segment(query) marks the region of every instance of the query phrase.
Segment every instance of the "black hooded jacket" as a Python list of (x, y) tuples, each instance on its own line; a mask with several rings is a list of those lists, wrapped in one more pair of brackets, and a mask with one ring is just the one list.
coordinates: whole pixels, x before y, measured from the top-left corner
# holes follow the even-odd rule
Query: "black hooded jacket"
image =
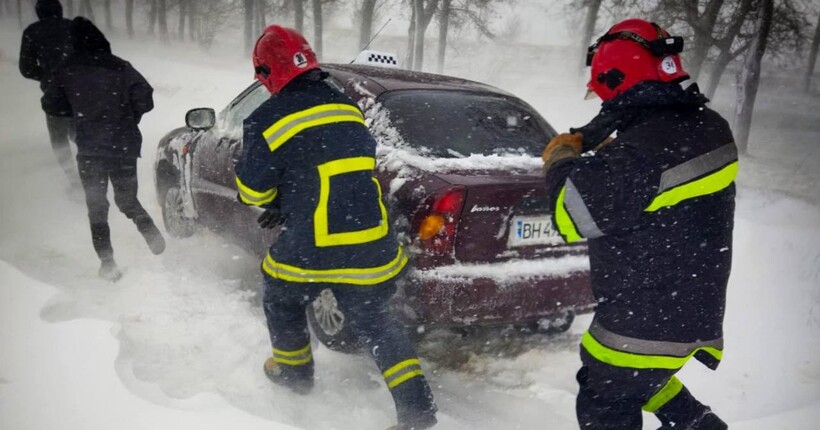
[(62, 62), (71, 55), (72, 47), (70, 32), (71, 21), (63, 17), (63, 10), (59, 0), (38, 0), (35, 7), (39, 21), (28, 26), (23, 33), (20, 53), (19, 66), (21, 74), (26, 78), (35, 80), (40, 82), (41, 89), (45, 90), (52, 74)]
[(143, 114), (153, 109), (152, 88), (140, 73), (127, 62), (111, 54), (110, 45), (103, 34), (87, 19), (79, 17), (72, 21), (73, 54), (54, 75), (42, 98), (42, 107), (49, 115), (64, 116), (73, 116), (76, 129), (76, 139), (79, 155), (139, 158), (142, 138), (137, 126)]
[(584, 149), (589, 149), (617, 130), (617, 138), (594, 155), (558, 161), (547, 173), (547, 184), (556, 227), (569, 239), (588, 238), (593, 290), (599, 303), (594, 320), (609, 331), (634, 338), (674, 342), (690, 342), (721, 339), (726, 290), (731, 264), (737, 151), (727, 121), (705, 106), (706, 100), (694, 86), (686, 90), (675, 84), (643, 82), (604, 104), (600, 114), (587, 125), (579, 129), (585, 136)]

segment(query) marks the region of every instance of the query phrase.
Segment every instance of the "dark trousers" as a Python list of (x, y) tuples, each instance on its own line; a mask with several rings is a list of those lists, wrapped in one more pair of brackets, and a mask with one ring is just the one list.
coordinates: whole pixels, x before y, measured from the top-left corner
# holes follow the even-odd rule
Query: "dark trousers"
[(73, 185), (77, 183), (77, 171), (72, 158), (72, 152), (70, 146), (70, 136), (72, 133), (73, 121), (71, 117), (63, 117), (46, 115), (46, 122), (53, 151), (60, 166), (68, 177), (71, 184)]
[[(686, 388), (681, 385), (676, 378), (673, 382), (674, 374), (680, 369), (639, 369), (613, 366), (596, 360), (582, 346), (581, 351), (582, 366), (577, 375), (579, 390), (576, 405), (576, 410), (580, 428), (586, 430), (640, 430), (642, 426), (642, 411), (652, 399), (656, 407), (647, 410), (656, 414), (664, 426), (671, 428), (692, 428), (685, 426), (704, 415), (708, 408), (696, 400)], [(676, 389), (668, 389), (677, 385)]]
[[(300, 351), (305, 358), (304, 349), (311, 344), (305, 312), (307, 306), (325, 289), (330, 288), (345, 316), (344, 324), (364, 342), (368, 351), (383, 374), (394, 400), (400, 422), (413, 422), (420, 416), (428, 416), (436, 411), (431, 391), (423, 374), (414, 376), (414, 372), (421, 373), (416, 352), (403, 326), (391, 314), (388, 308), (388, 302), (397, 289), (393, 281), (372, 286), (286, 282), (263, 275), (265, 279), (264, 308), (275, 359), (278, 351), (283, 352), (286, 359), (289, 351)], [(282, 365), (283, 371), (289, 373), (291, 377), (313, 379), (313, 359), (299, 365)]]
[(110, 238), (110, 230), (108, 224), (108, 215), (109, 203), (107, 197), (108, 183), (111, 182), (114, 190), (114, 199), (117, 206), (123, 214), (134, 222), (141, 231), (149, 224), (153, 227), (153, 222), (137, 198), (138, 188), (136, 158), (120, 158), (98, 157), (78, 155), (77, 160), (80, 178), (85, 192), (93, 244), (99, 257), (102, 261), (113, 259), (113, 251)]

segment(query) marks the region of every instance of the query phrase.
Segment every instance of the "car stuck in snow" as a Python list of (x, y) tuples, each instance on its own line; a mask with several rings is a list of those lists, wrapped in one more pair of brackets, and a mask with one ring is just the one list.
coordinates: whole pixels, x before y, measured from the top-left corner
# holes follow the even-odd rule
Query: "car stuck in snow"
[[(575, 314), (590, 311), (595, 304), (590, 288), (586, 243), (565, 244), (553, 227), (538, 153), (556, 132), (531, 106), (514, 96), (491, 86), (451, 77), (379, 67), (334, 64), (321, 66), (331, 76), (325, 81), (358, 103), (378, 144), (376, 172), (394, 228), (412, 259), (412, 266), (392, 302), (395, 314), (408, 326), (514, 325), (539, 330), (559, 331), (568, 329)], [(155, 168), (155, 185), (167, 231), (178, 238), (192, 235), (200, 227), (208, 228), (262, 257), (280, 230), (261, 230), (256, 221), (262, 210), (237, 203), (234, 167), (242, 152), (242, 121), (271, 94), (258, 83), (253, 83), (218, 114), (211, 108), (192, 109), (186, 116), (186, 126), (171, 131), (159, 143)], [(357, 344), (346, 329), (344, 310), (339, 308), (331, 291), (326, 289), (308, 309), (308, 319), (318, 339), (334, 350), (349, 350)]]

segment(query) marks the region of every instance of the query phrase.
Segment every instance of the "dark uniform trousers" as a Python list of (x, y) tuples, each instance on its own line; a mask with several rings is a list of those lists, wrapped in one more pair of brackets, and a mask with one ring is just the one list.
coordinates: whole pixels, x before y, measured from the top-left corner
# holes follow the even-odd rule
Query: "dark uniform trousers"
[(388, 308), (388, 302), (396, 290), (395, 282), (391, 280), (381, 284), (364, 286), (342, 284), (290, 282), (264, 275), (265, 285), (263, 304), (274, 353), (274, 359), (281, 365), (284, 378), (294, 385), (312, 382), (314, 367), (305, 310), (324, 289), (331, 289), (340, 309), (344, 310), (345, 324), (363, 342), (382, 374), (394, 400), (400, 422), (413, 420), (420, 414), (426, 415), (435, 411), (432, 394), (422, 372), (416, 354), (403, 325), (393, 317)]
[(72, 123), (73, 119), (69, 117), (54, 116), (46, 114), (46, 121), (51, 144), (54, 153), (60, 166), (68, 178), (71, 185), (77, 185), (77, 172), (72, 159), (72, 152), (70, 146), (70, 137), (72, 133)]
[(77, 160), (80, 178), (85, 192), (93, 244), (96, 252), (101, 260), (107, 260), (113, 257), (108, 220), (109, 203), (107, 198), (108, 182), (112, 184), (114, 191), (114, 200), (117, 206), (124, 215), (135, 223), (141, 233), (153, 226), (152, 220), (138, 200), (137, 195), (138, 188), (136, 158), (99, 157), (78, 155)]

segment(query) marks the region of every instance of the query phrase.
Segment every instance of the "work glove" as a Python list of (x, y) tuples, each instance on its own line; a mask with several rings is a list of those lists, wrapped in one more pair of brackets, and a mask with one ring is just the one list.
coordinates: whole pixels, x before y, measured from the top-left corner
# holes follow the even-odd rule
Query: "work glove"
[(548, 144), (542, 153), (542, 159), (544, 162), (544, 172), (548, 171), (557, 161), (567, 158), (573, 157), (577, 157), (581, 154), (583, 145), (583, 133), (575, 132), (577, 133), (562, 133), (554, 137)]
[(284, 224), (285, 218), (282, 214), (278, 206), (274, 207), (268, 208), (257, 218), (257, 222), (261, 228), (267, 229), (271, 229), (283, 224)]

